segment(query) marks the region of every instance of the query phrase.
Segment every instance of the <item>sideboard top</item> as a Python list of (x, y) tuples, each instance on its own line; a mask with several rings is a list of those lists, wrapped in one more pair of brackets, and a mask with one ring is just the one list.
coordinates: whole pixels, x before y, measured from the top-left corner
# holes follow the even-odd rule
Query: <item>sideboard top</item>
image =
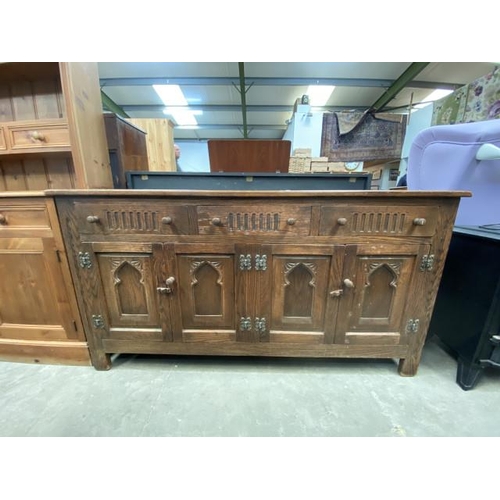
[(289, 191), (285, 190), (269, 191), (226, 191), (204, 190), (183, 190), (179, 189), (169, 190), (112, 189), (73, 190), (47, 190), (43, 192), (48, 196), (78, 196), (132, 197), (149, 197), (153, 198), (170, 197), (181, 197), (198, 198), (202, 197), (237, 198), (318, 198), (326, 197), (331, 198), (381, 198), (385, 197), (396, 198), (446, 198), (469, 197), (473, 194), (468, 191), (446, 191), (390, 190), (380, 191), (362, 190), (358, 191), (350, 190), (344, 191), (336, 190), (314, 191)]

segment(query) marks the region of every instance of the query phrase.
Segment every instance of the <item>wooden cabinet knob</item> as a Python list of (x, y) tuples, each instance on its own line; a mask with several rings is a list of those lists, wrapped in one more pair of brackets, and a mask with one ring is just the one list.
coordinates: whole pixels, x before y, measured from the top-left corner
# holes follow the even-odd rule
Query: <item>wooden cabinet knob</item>
[(424, 218), (416, 218), (413, 220), (413, 224), (417, 226), (422, 226), (426, 224), (426, 219)]
[(7, 224), (7, 218), (4, 216), (6, 215), (0, 214), (0, 224), (5, 225)]
[(32, 131), (30, 135), (32, 139), (37, 140), (43, 142), (46, 140), (44, 135), (42, 134), (37, 131)]
[(86, 218), (87, 222), (91, 223), (95, 223), (99, 222), (99, 217), (97, 216), (93, 216), (91, 215)]
[(354, 283), (349, 279), (344, 279), (343, 282), (345, 286), (345, 287), (350, 288), (354, 288)]
[(295, 225), (296, 221), (296, 219), (294, 218), (291, 218), (287, 219), (287, 224), (290, 225)]
[(172, 224), (172, 220), (173, 221), (171, 217), (169, 216), (165, 217), (164, 216), (161, 220), (162, 223), (167, 225)]
[(172, 286), (175, 282), (175, 278), (174, 277), (170, 277), (166, 279), (165, 284), (166, 286), (161, 287), (157, 287), (157, 292), (161, 294), (172, 294), (173, 290)]
[(211, 224), (215, 226), (222, 226), (222, 221), (219, 217), (215, 217), (211, 219)]
[(342, 217), (340, 218), (338, 218), (337, 221), (338, 225), (339, 225), (343, 226), (347, 224), (347, 219)]

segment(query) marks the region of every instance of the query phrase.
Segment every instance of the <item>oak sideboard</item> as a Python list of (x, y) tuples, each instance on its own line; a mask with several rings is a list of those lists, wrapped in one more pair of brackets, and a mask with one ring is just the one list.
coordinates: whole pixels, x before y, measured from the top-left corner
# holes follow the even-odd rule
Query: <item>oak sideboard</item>
[(54, 199), (93, 366), (97, 369), (109, 369), (111, 354), (116, 353), (383, 358), (398, 358), (400, 375), (411, 376), (416, 373), (438, 289), (460, 199), (469, 192), (407, 191), (287, 191), (88, 190), (46, 191), (47, 198)]

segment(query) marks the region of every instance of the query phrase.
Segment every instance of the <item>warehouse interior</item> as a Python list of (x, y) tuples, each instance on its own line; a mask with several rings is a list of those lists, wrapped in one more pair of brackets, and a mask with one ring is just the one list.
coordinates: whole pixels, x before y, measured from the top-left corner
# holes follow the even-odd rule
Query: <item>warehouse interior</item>
[[(252, 189), (250, 181), (257, 185), (253, 189), (261, 189), (257, 181), (269, 181), (276, 193), (281, 188), (287, 191), (288, 185), (279, 183), (292, 179), (291, 189), (297, 189), (297, 185), (309, 186), (306, 181), (320, 179), (320, 188), (332, 179), (336, 182), (346, 179), (352, 183), (358, 176), (364, 183), (363, 188), (349, 187), (349, 189), (388, 191), (400, 189), (396, 184), (406, 176), (411, 148), (424, 130), (462, 130), (464, 126), (470, 127), (474, 123), (487, 127), (494, 135), (499, 112), (495, 99), (500, 85), (498, 63), (406, 62), (340, 62), (340, 63), (249, 62), (251, 63), (223, 62), (90, 62), (89, 69), (78, 62), (67, 66), (58, 66), (66, 63), (3, 63), (4, 74), (2, 114), (4, 123), (3, 142), (2, 182), (5, 199), (0, 227), (6, 237), (19, 236), (26, 238), (30, 234), (22, 229), (26, 223), (13, 217), (25, 205), (10, 205), (12, 198), (35, 190), (35, 186), (60, 191), (69, 187), (65, 194), (80, 185), (99, 188), (99, 183), (110, 182), (109, 176), (102, 180), (84, 176), (89, 174), (78, 172), (76, 149), (72, 145), (70, 158), (76, 164), (73, 175), (72, 164), (67, 162), (68, 173), (71, 179), (67, 182), (59, 172), (57, 177), (51, 170), (59, 167), (49, 154), (60, 147), (57, 142), (50, 143), (56, 135), (44, 137), (40, 132), (28, 132), (30, 141), (23, 143), (22, 132), (16, 132), (22, 120), (30, 119), (29, 98), (24, 95), (31, 88), (35, 105), (33, 117), (41, 130), (41, 113), (46, 112), (48, 117), (53, 112), (47, 97), (37, 97), (38, 87), (42, 88), (43, 96), (47, 91), (48, 83), (29, 83), (29, 86), (17, 82), (22, 78), (37, 78), (44, 82), (48, 74), (51, 79), (55, 78), (57, 90), (58, 79), (63, 79), (62, 95), (75, 93), (77, 107), (84, 108), (78, 100), (77, 88), (68, 90), (65, 86), (85, 77), (99, 89), (93, 97), (81, 92), (86, 99), (95, 98), (95, 115), (100, 120), (104, 118), (106, 143), (104, 156), (109, 158), (115, 189), (127, 189), (140, 195), (140, 189), (171, 187), (173, 182), (196, 182), (191, 189), (213, 189), (210, 184), (215, 178), (217, 189), (228, 183), (228, 186), (242, 186), (245, 189)], [(108, 373), (140, 372), (149, 366), (163, 373), (163, 362), (169, 367), (165, 373), (167, 382), (177, 374), (177, 369), (185, 366), (189, 373), (198, 362), (202, 374), (207, 370), (219, 371), (219, 364), (225, 362), (238, 370), (246, 366), (263, 370), (262, 374), (275, 369), (285, 373), (299, 367), (300, 376), (309, 363), (314, 372), (331, 366), (341, 370), (357, 370), (370, 361), (357, 359), (315, 360), (301, 353), (304, 360), (295, 359), (296, 353), (289, 358), (280, 351), (270, 351), (267, 358), (238, 356), (239, 350), (226, 360), (217, 356), (220, 353), (212, 348), (206, 354), (215, 354), (204, 359), (196, 350), (190, 351), (195, 356), (153, 356), (160, 353), (155, 348), (158, 344), (151, 344), (151, 348), (135, 347), (133, 343), (118, 349), (111, 357), (111, 362), (97, 362), (97, 352), (88, 357), (84, 333), (68, 334), (68, 339), (79, 340), (77, 354), (64, 350), (72, 344), (51, 344), (50, 342), (42, 347), (42, 343), (32, 344), (24, 329), (15, 323), (22, 323), (24, 313), (27, 323), (34, 323), (27, 310), (19, 316), (11, 314), (9, 308), (16, 307), (15, 297), (6, 302), (3, 311), (3, 337), (4, 360), (34, 363), (40, 366), (2, 364), (2, 367), (19, 374), (13, 377), (17, 382), (25, 379), (19, 376), (25, 370), (34, 370), (33, 377), (38, 378), (42, 374), (56, 376), (61, 370), (72, 369), (55, 365), (94, 365), (96, 368), (110, 370), (101, 380), (107, 380)], [(488, 309), (488, 322), (482, 327), (479, 323), (485, 314), (483, 310), (496, 293), (496, 281), (481, 284), (482, 293), (471, 296), (466, 290), (470, 289), (469, 283), (457, 281), (456, 275), (461, 275), (464, 259), (469, 258), (469, 254), (449, 255), (423, 352), (431, 351), (430, 358), (440, 356), (442, 358), (437, 364), (441, 368), (458, 364), (454, 383), (464, 392), (489, 392), (495, 384), (497, 355), (495, 298), (491, 309)], [(431, 427), (416, 420), (410, 424), (412, 414), (407, 413), (400, 424), (392, 419), (377, 429), (368, 427), (365, 430), (362, 421), (359, 430), (348, 430), (352, 422), (349, 419), (339, 427), (340, 421), (337, 418), (316, 428), (319, 423), (305, 413), (303, 422), (288, 430), (280, 425), (275, 431), (278, 434), (346, 435), (358, 433), (367, 435), (494, 435), (497, 432), (488, 422), (475, 428), (463, 428), (457, 420), (456, 427), (446, 427), (445, 422), (437, 426), (440, 419), (436, 416)], [(472, 206), (470, 200), (462, 198), (455, 221), (455, 233), (472, 227), (469, 213), (474, 212), (472, 220), (480, 220), (477, 228), (495, 226), (495, 210), (490, 210), (490, 219), (485, 219), (486, 210), (477, 203), (496, 203), (478, 190), (484, 187), (465, 182), (441, 189), (462, 189), (466, 197), (466, 190), (473, 187), (478, 194), (476, 205)], [(258, 431), (260, 419), (250, 420), (241, 429), (220, 421), (215, 429), (197, 427), (193, 420), (193, 429), (175, 430), (175, 426), (161, 432), (176, 435), (182, 432), (213, 436), (215, 434), (256, 435), (261, 431), (263, 434), (273, 434), (271, 429)], [(458, 331), (465, 320), (458, 315), (453, 322), (449, 314), (458, 304), (465, 310), (474, 300), (478, 305), (470, 311), (466, 330), (475, 327), (468, 324), (475, 321), (478, 328), (486, 328), (491, 341), (480, 340), (472, 361), (471, 348), (464, 350), (467, 342), (473, 342), (470, 333), (458, 342), (453, 337), (459, 338)], [(39, 426), (32, 427), (29, 421), (15, 420), (18, 427), (9, 430), (10, 414), (4, 418), (3, 433), (31, 434), (57, 432)], [(330, 131), (331, 116), (338, 120), (331, 130), (347, 126), (339, 120), (351, 120), (351, 123), (346, 122), (353, 134), (368, 127), (360, 142), (354, 135), (344, 147), (341, 142), (344, 136), (341, 134), (335, 138)], [(244, 151), (242, 160), (234, 156), (236, 149), (251, 146), (252, 148), (264, 148), (275, 144), (286, 147), (285, 155), (273, 157), (274, 151), (262, 149), (256, 160), (248, 154), (251, 148)], [(436, 384), (431, 376), (428, 379), (420, 373), (415, 378), (394, 377), (395, 391), (401, 390), (408, 383)], [(117, 274), (123, 267), (123, 262), (131, 262), (141, 273), (143, 268), (139, 261), (118, 261), (120, 254), (114, 257), (116, 264), (111, 263), (115, 270), (114, 285), (130, 280), (125, 273), (122, 277)], [(45, 178), (38, 180), (33, 169), (39, 168), (24, 158), (38, 158), (39, 151), (47, 150), (47, 160), (42, 159)], [(142, 435), (156, 432), (146, 424), (140, 430), (135, 420), (133, 426), (118, 432)], [(390, 370), (393, 363), (390, 359), (372, 360), (371, 370)], [(18, 400), (17, 390), (23, 393), (27, 390), (18, 383), (3, 385), (10, 388), (4, 395)], [(77, 435), (88, 433), (108, 433), (110, 431), (93, 426), (93, 430), (79, 425), (72, 430)], [(402, 188), (407, 191), (432, 188), (432, 183), (423, 187), (416, 184), (422, 180), (410, 177), (413, 184)], [(487, 262), (492, 275), (496, 275), (496, 266), (488, 260), (491, 249), (475, 260)], [(123, 315), (122, 324), (135, 327), (134, 321), (141, 321), (140, 315)], [(234, 231), (244, 231), (249, 235), (251, 227), (235, 219)], [(289, 328), (308, 331), (297, 318), (288, 320)], [(418, 330), (418, 321), (411, 319), (406, 327), (405, 335)], [(432, 271), (434, 255), (427, 258), (432, 260), (420, 264), (420, 269)], [(174, 284), (172, 290), (175, 292), (175, 278), (167, 280), (167, 288), (157, 288), (161, 293), (172, 293), (168, 281)], [(386, 269), (394, 268), (392, 280), (397, 279), (400, 264), (387, 264)], [(101, 377), (102, 374), (83, 369), (80, 373), (84, 377)], [(66, 276), (71, 273), (76, 284), (84, 275), (77, 275), (75, 268), (67, 269)], [(126, 308), (127, 296), (118, 296), (118, 310)], [(55, 327), (43, 327), (53, 329), (53, 334), (43, 329), (39, 335), (51, 335), (54, 340), (58, 338)], [(189, 311), (182, 306), (184, 322), (197, 326), (196, 313), (191, 323), (185, 321)], [(58, 217), (62, 219), (64, 205), (56, 197)], [(371, 342), (380, 336), (379, 343), (389, 342), (380, 333), (362, 342)], [(26, 245), (25, 240), (8, 244), (5, 259), (11, 252), (12, 245)], [(272, 323), (270, 336), (279, 334), (279, 323)], [(394, 125), (393, 135), (382, 138), (385, 128)], [(273, 223), (277, 226), (261, 226), (260, 230), (279, 230), (277, 219)], [(484, 274), (484, 270), (471, 270), (472, 279), (478, 284), (477, 273)], [(91, 260), (81, 261), (77, 268), (91, 268)], [(99, 216), (88, 216), (86, 220), (99, 226)], [(191, 342), (202, 330), (191, 330), (184, 334), (192, 337)], [(413, 224), (418, 226), (426, 224), (426, 218), (416, 218)], [(72, 320), (76, 331), (89, 327)], [(64, 354), (55, 355), (50, 349), (57, 345)], [(371, 390), (374, 405), (384, 405)], [(286, 305), (286, 301), (280, 306), (278, 302), (271, 307), (288, 307), (291, 311), (295, 306)], [(19, 289), (25, 289), (25, 278), (20, 275)], [(305, 300), (304, 289), (293, 300)], [(315, 272), (317, 264), (307, 264), (309, 272)], [(455, 234), (451, 247), (452, 251), (459, 244), (454, 241), (460, 236)], [(103, 317), (93, 327), (100, 328), (106, 321)], [(85, 147), (81, 150), (84, 165), (87, 162)], [(333, 185), (333, 189), (345, 189), (348, 184)], [(61, 227), (65, 240), (69, 236), (63, 223)], [(377, 231), (376, 226), (365, 226), (365, 231)], [(373, 311), (368, 314), (377, 316), (374, 305), (366, 306)], [(297, 264), (286, 264), (288, 274)], [(342, 290), (331, 292), (331, 296), (342, 296)], [(431, 182), (437, 185), (444, 181), (434, 177)], [(345, 287), (357, 286), (346, 278)], [(485, 409), (492, 406), (492, 399), (485, 401)], [(65, 74), (71, 75), (70, 83), (64, 83)], [(386, 298), (376, 306), (386, 308)], [(132, 233), (144, 230), (131, 225)], [(83, 288), (78, 292), (78, 302), (85, 292)], [(297, 309), (290, 318), (304, 314)], [(484, 411), (474, 404), (470, 411)], [(160, 153), (153, 158), (153, 149), (156, 146)], [(60, 262), (63, 246), (56, 252)], [(393, 141), (387, 150), (383, 141)], [(464, 239), (478, 234), (460, 234)], [(296, 341), (302, 337), (293, 337), (290, 332), (285, 334)], [(360, 381), (361, 387), (368, 388), (367, 381)], [(432, 235), (432, 227), (421, 234)], [(486, 183), (495, 183), (495, 178), (487, 178)], [(223, 227), (222, 223), (211, 221), (212, 225)], [(296, 219), (288, 219), (288, 224), (296, 224)], [(206, 389), (210, 392), (216, 390), (217, 385)], [(161, 399), (162, 392), (158, 393), (153, 399)], [(285, 275), (285, 287), (291, 285)], [(375, 121), (368, 123), (368, 117), (375, 117)], [(47, 127), (47, 134), (57, 134)], [(368, 138), (373, 142), (367, 145), (363, 143)], [(110, 226), (110, 231), (123, 226)], [(359, 321), (380, 321), (373, 318)], [(397, 356), (381, 355), (386, 358), (396, 358)], [(176, 157), (176, 150), (180, 150), (180, 158)], [(371, 282), (368, 274), (365, 286)], [(364, 328), (353, 324), (349, 328)], [(72, 432), (61, 428), (60, 433)], [(212, 338), (208, 331), (202, 335)], [(231, 380), (221, 382), (225, 387)], [(266, 332), (265, 317), (262, 329)], [(284, 359), (271, 355), (275, 352)], [(258, 222), (253, 229), (259, 231)], [(373, 424), (370, 418), (364, 423)], [(240, 328), (244, 331), (242, 317)], [(318, 319), (313, 329), (318, 329)], [(70, 253), (67, 240), (66, 252)], [(416, 367), (408, 375), (416, 373)], [(404, 219), (399, 223), (403, 229)], [(266, 262), (260, 264), (265, 270)], [(431, 170), (436, 168), (431, 161)], [(192, 266), (191, 274), (196, 279)], [(221, 232), (228, 237), (231, 233)], [(271, 424), (267, 418), (264, 424)], [(350, 385), (343, 388), (352, 390)], [(90, 71), (89, 75), (80, 71)], [(15, 273), (11, 277), (18, 280)], [(346, 343), (350, 342), (346, 333)], [(311, 283), (316, 286), (314, 277)], [(12, 377), (7, 373), (6, 380)], [(12, 217), (9, 210), (14, 209)], [(357, 231), (353, 225), (350, 230)], [(388, 382), (383, 383), (385, 389)], [(378, 269), (379, 264), (373, 264)], [(318, 334), (311, 331), (318, 338)]]
[[(454, 332), (475, 322), (475, 335), (498, 336), (498, 315), (489, 313), (497, 269), (491, 262), (493, 249), (467, 262), (485, 261), (484, 282), (473, 281), (480, 274), (469, 264), (471, 284), (461, 285), (461, 297), (441, 304), (440, 315), (426, 336), (415, 376), (400, 376), (397, 357), (337, 357), (116, 353), (110, 355), (110, 370), (95, 370), (86, 339), (92, 330), (90, 320), (76, 316), (78, 331), (73, 330), (73, 316), (63, 324), (57, 314), (42, 312), (60, 299), (43, 287), (37, 299), (44, 307), (32, 306), (36, 280), (12, 287), (12, 274), (24, 272), (10, 255), (23, 251), (40, 253), (43, 240), (54, 242), (56, 252), (42, 278), (55, 275), (58, 290), (68, 291), (68, 308), (87, 314), (87, 306), (76, 292), (70, 249), (65, 244), (53, 194), (40, 196), (33, 191), (92, 190), (98, 185), (91, 173), (95, 159), (111, 162), (118, 157), (119, 147), (101, 144), (101, 125), (90, 124), (80, 133), (73, 115), (90, 100), (116, 127), (126, 121), (150, 138), (153, 132), (137, 124), (140, 120), (161, 119), (169, 147), (164, 153), (166, 169), (194, 176), (214, 175), (210, 168), (209, 140), (290, 141), (290, 164), (294, 175), (368, 177), (373, 191), (398, 191), (397, 185), (408, 169), (411, 143), (424, 128), (470, 121), (498, 121), (498, 86), (488, 86), (499, 65), (494, 29), (477, 20), (481, 13), (424, 2), (408, 8), (391, 4), (347, 5), (258, 3), (236, 7), (225, 2), (179, 5), (142, 2), (140, 6), (105, 4), (77, 6), (71, 12), (57, 0), (41, 6), (30, 1), (3, 6), (5, 52), (12, 62), (97, 61), (98, 95), (82, 93), (63, 111), (68, 87), (60, 91), (56, 107), (72, 135), (55, 157), (28, 150), (29, 163), (19, 164), (9, 126), (32, 125), (33, 115), (15, 116), (6, 111), (4, 63), (0, 63), (0, 214), (19, 197), (16, 208), (35, 208), (43, 228), (23, 230), (24, 213), (14, 221), (22, 230), (12, 233), (0, 222), (0, 465), (3, 490), (15, 496), (47, 495), (54, 499), (119, 495), (123, 498), (171, 494), (183, 499), (214, 494), (219, 498), (254, 497), (322, 498), (331, 494), (350, 496), (386, 495), (462, 497), (490, 495), (495, 476), (486, 473), (485, 464), (493, 464), (498, 436), (499, 370), (486, 359), (497, 347), (482, 341), (480, 352), (469, 345), (464, 356), (474, 355), (474, 371), (452, 348)], [(366, 160), (330, 160), (322, 138), (324, 114), (368, 111), (405, 115), (405, 139), (398, 154)], [(187, 104), (166, 105), (152, 84), (178, 84), (197, 123), (181, 125), (172, 114)], [(324, 104), (314, 106), (309, 98), (309, 85), (336, 87)], [(459, 314), (476, 295), (484, 305), (464, 320)], [(106, 190), (128, 182), (125, 175), (107, 179)], [(51, 66), (49, 73), (66, 84), (65, 68)], [(12, 316), (24, 314), (30, 321), (17, 330)], [(451, 327), (443, 329), (437, 321), (456, 316)], [(452, 279), (446, 286), (446, 294), (460, 286)], [(22, 102), (30, 92), (25, 87), (16, 94)], [(180, 146), (181, 156), (176, 162), (173, 144)], [(105, 157), (86, 154), (105, 148)], [(51, 271), (63, 262), (63, 276)], [(131, 175), (130, 181), (143, 182), (142, 175)], [(53, 327), (39, 328), (38, 318)], [(43, 132), (29, 141), (42, 141)], [(51, 116), (46, 123), (61, 125)], [(69, 343), (73, 349), (59, 353)]]
[[(469, 315), (484, 339), (464, 353), (450, 340), (461, 319), (447, 329), (441, 323), (457, 306), (439, 297), (437, 285), (433, 290), (440, 308), (425, 339), (415, 376), (402, 376), (399, 356), (353, 356), (263, 355), (176, 353), (138, 347), (131, 333), (133, 352), (108, 353), (108, 370), (102, 370), (102, 357), (85, 343), (93, 324), (79, 279), (78, 259), (72, 262), (68, 225), (59, 221), (61, 229), (55, 236), (45, 228), (42, 238), (54, 237), (59, 255), (69, 261), (62, 280), (71, 295), (69, 307), (79, 311), (78, 332), (62, 339), (60, 326), (47, 328), (33, 344), (34, 326), (25, 338), (10, 327), (0, 334), (0, 436), (12, 459), (0, 462), (12, 473), (7, 485), (20, 480), (19, 467), (24, 463), (44, 485), (52, 471), (43, 461), (44, 449), (53, 445), (54, 461), (67, 453), (80, 468), (92, 464), (130, 476), (130, 491), (119, 485), (120, 495), (143, 494), (165, 473), (161, 460), (171, 473), (172, 490), (188, 497), (208, 491), (258, 495), (266, 479), (269, 493), (319, 497), (342, 472), (345, 483), (355, 483), (363, 469), (370, 484), (390, 488), (389, 473), (397, 476), (392, 484), (405, 489), (420, 470), (425, 477), (411, 494), (427, 495), (430, 481), (438, 481), (435, 490), (449, 495), (443, 476), (469, 467), (470, 476), (479, 476), (478, 461), (465, 466), (466, 456), (487, 456), (500, 433), (496, 416), (500, 405), (498, 343), (499, 327), (497, 268), (489, 264), (493, 249), (482, 258), (492, 270), (486, 284), (478, 283), (461, 296), (468, 301), (476, 294), (483, 302)], [(194, 179), (225, 174), (211, 159), (210, 141), (289, 141), (286, 169), (287, 175), (368, 177), (373, 193), (406, 191), (397, 185), (408, 170), (411, 145), (420, 132), (430, 127), (498, 121), (499, 62), (197, 62), (129, 62), (134, 58), (124, 57), (121, 61), (96, 63), (101, 113), (118, 128), (123, 122), (137, 134), (152, 137), (143, 120), (161, 120), (167, 138), (164, 173)], [(375, 114), (404, 116), (404, 132), (396, 155), (332, 158), (323, 118), (326, 114)], [(77, 165), (89, 165), (85, 150), (79, 151), (73, 134), (70, 147), (54, 156), (67, 158), (64, 173), (54, 176), (50, 161), (36, 152), (29, 160), (43, 162), (48, 184), (38, 188), (56, 199), (47, 211), (52, 229), (63, 212), (70, 191), (93, 189), (91, 176)], [(0, 136), (0, 186), (2, 207), (18, 197), (41, 203), (30, 190), (33, 182), (25, 163), (14, 175), (8, 171), (21, 156), (13, 149), (15, 134)], [(106, 189), (128, 189), (133, 182), (155, 179), (140, 162), (134, 168)], [(101, 249), (100, 262), (116, 248), (124, 254), (123, 237), (109, 242), (102, 236), (81, 241)], [(136, 486), (133, 467), (141, 453), (164, 458), (144, 461), (149, 485)], [(153, 86), (177, 86), (181, 89), (186, 103), (167, 104)], [(41, 249), (25, 242), (32, 237), (23, 228), (15, 245), (2, 245), (2, 256), (24, 248), (33, 254)], [(321, 105), (309, 98), (313, 86), (335, 87)], [(0, 131), (19, 119), (0, 107)], [(71, 464), (58, 464), (65, 478), (80, 479)], [(12, 311), (5, 311), (15, 300), (8, 297), (0, 308), (0, 327)], [(119, 153), (106, 135), (110, 169)], [(133, 256), (144, 252), (138, 237), (133, 239)], [(466, 216), (462, 207), (471, 205), (465, 195), (460, 202), (459, 221)], [(154, 438), (122, 441), (69, 438)], [(465, 438), (454, 440), (396, 440), (402, 438)], [(465, 482), (456, 494), (478, 490)], [(92, 484), (84, 484), (80, 492), (95, 495)], [(406, 324), (407, 339), (419, 323)], [(49, 73), (65, 74), (54, 62)], [(448, 290), (465, 286), (451, 279)], [(76, 350), (58, 354), (69, 342)], [(197, 121), (182, 125), (179, 112), (189, 119)], [(191, 485), (194, 470), (202, 485)], [(0, 261), (6, 274), (12, 260)], [(101, 491), (112, 493), (113, 485), (107, 484)], [(261, 477), (248, 483), (247, 473)], [(290, 475), (298, 475), (294, 492)], [(309, 452), (325, 458), (306, 459)], [(2, 95), (2, 66), (0, 70), (0, 105)], [(467, 186), (442, 188), (467, 191)], [(99, 276), (106, 295), (110, 288)], [(471, 271), (466, 277), (473, 279), (479, 271)], [(81, 464), (75, 450), (86, 457)], [(132, 449), (135, 453), (130, 461), (125, 458)], [(47, 440), (10, 438), (64, 438)], [(174, 144), (181, 148), (176, 160)], [(37, 314), (24, 309), (27, 318)], [(278, 168), (271, 174), (284, 175)], [(247, 491), (240, 490), (244, 479)]]

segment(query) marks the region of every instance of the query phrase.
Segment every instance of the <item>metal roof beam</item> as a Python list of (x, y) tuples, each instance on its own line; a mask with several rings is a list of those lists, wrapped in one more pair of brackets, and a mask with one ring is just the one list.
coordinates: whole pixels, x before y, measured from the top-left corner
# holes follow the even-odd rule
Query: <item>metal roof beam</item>
[(411, 64), (401, 75), (370, 108), (370, 111), (378, 111), (391, 101), (400, 91), (407, 87), (410, 81), (415, 77), (426, 67), (431, 63), (427, 62), (417, 62)]
[(101, 97), (102, 103), (104, 108), (120, 116), (125, 118), (129, 118), (129, 115), (125, 112), (123, 108), (117, 104), (106, 94), (101, 90)]
[[(241, 105), (211, 105), (195, 104), (188, 107), (192, 111), (201, 110), (199, 111), (214, 112), (227, 111), (236, 112), (241, 110)], [(289, 112), (293, 111), (293, 105), (250, 105), (246, 104), (246, 108), (247, 112)], [(163, 112), (166, 106), (164, 105), (120, 105), (125, 111), (134, 112), (138, 111), (155, 112)], [(312, 111), (325, 111), (342, 110), (361, 109), (365, 110), (367, 106), (323, 106), (319, 107), (312, 107)], [(169, 106), (169, 108), (174, 109), (177, 107), (175, 106)], [(180, 106), (178, 107), (186, 110), (186, 107)]]
[[(321, 85), (330, 85), (342, 87), (365, 87), (388, 88), (396, 82), (394, 80), (384, 79), (352, 78), (292, 78), (284, 77), (280, 78), (262, 77), (256, 77), (254, 78), (246, 76), (245, 83), (260, 86), (298, 86)], [(234, 85), (239, 81), (239, 77), (174, 77), (170, 78), (164, 77), (148, 78), (127, 77), (123, 78), (100, 78), (101, 87), (141, 86), (162, 85), (186, 85), (209, 86), (217, 85), (221, 86)], [(412, 80), (407, 83), (406, 87), (417, 88), (438, 88), (454, 90), (464, 85), (466, 83), (452, 83), (417, 81)]]
[(246, 92), (247, 92), (245, 81), (244, 66), (244, 62), (238, 62), (239, 72), (240, 87), (238, 90), (240, 94), (241, 98), (241, 107), (243, 126), (243, 135), (244, 139), (248, 139), (247, 118)]

